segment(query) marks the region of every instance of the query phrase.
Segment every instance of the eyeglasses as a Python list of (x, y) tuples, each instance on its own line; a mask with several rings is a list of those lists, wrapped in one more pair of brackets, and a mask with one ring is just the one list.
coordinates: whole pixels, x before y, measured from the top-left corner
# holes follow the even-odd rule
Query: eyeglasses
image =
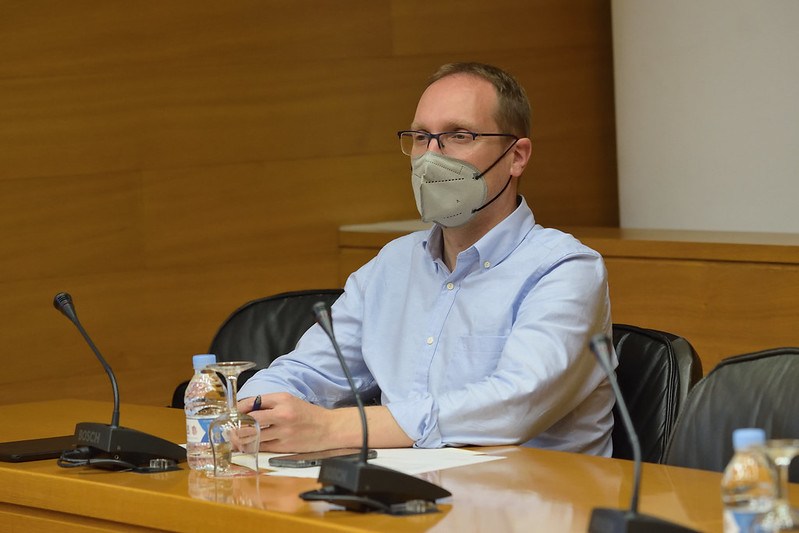
[(419, 131), (398, 131), (402, 151), (405, 155), (412, 156), (420, 155), (427, 151), (429, 144), (432, 139), (436, 140), (442, 153), (453, 156), (467, 153), (476, 145), (478, 138), (493, 137), (507, 137), (519, 141), (518, 137), (512, 134), (492, 133), (478, 133), (467, 131), (460, 131), (444, 132), (435, 134)]

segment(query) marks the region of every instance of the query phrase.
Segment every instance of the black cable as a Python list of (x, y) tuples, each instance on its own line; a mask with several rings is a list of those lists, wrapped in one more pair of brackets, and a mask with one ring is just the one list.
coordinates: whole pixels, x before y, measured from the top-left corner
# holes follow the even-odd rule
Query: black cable
[(138, 473), (152, 473), (172, 471), (181, 469), (177, 466), (177, 461), (162, 459), (154, 465), (152, 461), (148, 466), (139, 466), (123, 460), (111, 458), (92, 458), (92, 450), (88, 447), (84, 446), (73, 449), (64, 451), (57, 461), (57, 465), (63, 468), (88, 467), (108, 470), (123, 471), (130, 471)]
[(72, 468), (86, 466), (96, 468), (110, 469), (124, 471), (137, 469), (136, 465), (122, 460), (110, 458), (92, 458), (90, 448), (86, 446), (64, 451), (57, 461), (58, 466), (65, 468)]

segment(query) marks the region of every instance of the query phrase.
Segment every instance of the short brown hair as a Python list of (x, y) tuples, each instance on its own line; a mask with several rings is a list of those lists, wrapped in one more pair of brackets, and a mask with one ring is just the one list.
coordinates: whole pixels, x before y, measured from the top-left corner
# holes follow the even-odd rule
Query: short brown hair
[(498, 99), (498, 104), (495, 113), (495, 119), (504, 132), (508, 132), (521, 137), (530, 137), (531, 109), (525, 90), (514, 77), (499, 68), (485, 64), (469, 62), (463, 63), (450, 63), (441, 66), (429, 79), (428, 86), (445, 77), (457, 74), (466, 74), (476, 76), (489, 81), (495, 88)]

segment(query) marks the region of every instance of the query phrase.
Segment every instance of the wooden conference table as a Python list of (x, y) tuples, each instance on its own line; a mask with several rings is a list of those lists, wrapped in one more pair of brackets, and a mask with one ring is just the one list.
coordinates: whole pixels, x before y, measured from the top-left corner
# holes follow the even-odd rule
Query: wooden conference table
[[(441, 513), (404, 517), (337, 511), (324, 502), (305, 503), (297, 494), (319, 487), (315, 480), (264, 475), (230, 480), (216, 480), (188, 470), (150, 474), (57, 467), (55, 460), (0, 464), (0, 530), (23, 531), (247, 531), (370, 531), (409, 532), (530, 531), (585, 532), (593, 507), (625, 508), (629, 505), (633, 465), (627, 461), (515, 447), (484, 448), (507, 459), (431, 473), (427, 478), (452, 492), (452, 498), (439, 505)], [(721, 532), (720, 473), (644, 464), (639, 510), (708, 532)], [(110, 422), (112, 405), (104, 402), (67, 400), (0, 406), (1, 441), (71, 434), (77, 421)], [(182, 411), (148, 406), (122, 405), (120, 424), (180, 443), (185, 442), (185, 425)], [(792, 502), (799, 502), (799, 486), (791, 486)]]

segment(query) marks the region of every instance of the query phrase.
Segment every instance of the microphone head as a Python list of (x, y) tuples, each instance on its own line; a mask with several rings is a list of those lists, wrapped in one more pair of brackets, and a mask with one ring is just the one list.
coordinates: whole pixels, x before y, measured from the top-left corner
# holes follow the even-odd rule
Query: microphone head
[(312, 308), (315, 316), (318, 316), (322, 314), (329, 313), (329, 310), (327, 304), (323, 301), (319, 301), (314, 304)]
[(76, 322), (77, 318), (71, 296), (65, 292), (60, 292), (55, 296), (53, 304), (55, 308), (61, 312), (71, 320), (71, 321)]
[(62, 310), (65, 305), (72, 305), (72, 298), (69, 293), (64, 292), (60, 292), (55, 296), (53, 304), (56, 309)]
[(316, 321), (323, 329), (332, 340), (334, 340), (333, 333), (333, 329), (331, 315), (329, 307), (325, 301), (319, 301), (314, 304), (312, 308), (314, 316)]
[(603, 334), (597, 334), (590, 338), (589, 345), (590, 349), (603, 367), (610, 365), (610, 350), (611, 342), (607, 335)]
[(609, 344), (610, 340), (607, 335), (600, 333), (592, 336), (590, 340), (589, 344), (592, 350), (600, 349), (600, 346), (607, 348), (608, 344)]

